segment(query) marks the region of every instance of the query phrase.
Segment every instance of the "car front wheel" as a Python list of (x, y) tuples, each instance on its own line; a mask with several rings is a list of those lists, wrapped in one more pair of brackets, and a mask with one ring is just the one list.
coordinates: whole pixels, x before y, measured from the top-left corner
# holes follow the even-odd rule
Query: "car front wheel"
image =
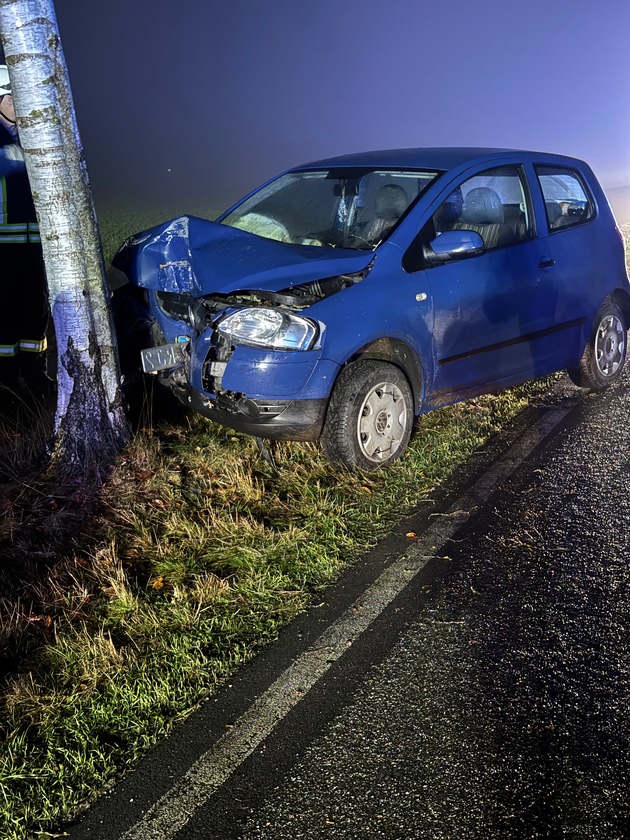
[(341, 464), (350, 469), (370, 470), (390, 465), (402, 455), (410, 438), (414, 418), (412, 393), (407, 379), (400, 369), (391, 364), (370, 360), (360, 360), (342, 369), (332, 393), (322, 434), (322, 446), (327, 459), (335, 464)]
[(581, 359), (578, 369), (569, 371), (570, 376), (576, 385), (594, 390), (601, 390), (619, 380), (626, 360), (627, 348), (627, 333), (628, 327), (625, 316), (619, 307), (610, 301), (606, 301), (601, 307), (595, 320), (595, 327)]

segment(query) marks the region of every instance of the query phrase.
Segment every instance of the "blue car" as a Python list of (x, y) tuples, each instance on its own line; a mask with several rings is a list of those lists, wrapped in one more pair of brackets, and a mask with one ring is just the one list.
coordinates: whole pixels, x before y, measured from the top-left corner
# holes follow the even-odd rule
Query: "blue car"
[(421, 148), (360, 153), (313, 162), (289, 170), (255, 190), (214, 221), (186, 215), (129, 238), (113, 261), (121, 281), (114, 294), (122, 354), (141, 356), (144, 373), (155, 376), (186, 405), (233, 429), (267, 439), (321, 440), (325, 454), (334, 463), (364, 471), (389, 465), (404, 453), (416, 417), (432, 409), (566, 368), (577, 385), (599, 390), (619, 380), (625, 360), (630, 298), (623, 239), (604, 194), (588, 165), (574, 158), (535, 152), (475, 148)]

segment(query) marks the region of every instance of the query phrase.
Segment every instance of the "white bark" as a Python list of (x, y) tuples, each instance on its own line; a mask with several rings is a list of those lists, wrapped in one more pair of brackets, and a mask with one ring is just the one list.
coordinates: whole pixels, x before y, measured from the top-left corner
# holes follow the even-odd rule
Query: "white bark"
[(40, 227), (58, 354), (58, 401), (55, 425), (55, 456), (72, 472), (110, 458), (125, 439), (127, 428), (122, 403), (116, 350), (108, 304), (109, 299), (101, 246), (82, 147), (77, 128), (69, 81), (52, 0), (0, 0), (0, 34), (11, 79), (20, 140), (23, 148)]

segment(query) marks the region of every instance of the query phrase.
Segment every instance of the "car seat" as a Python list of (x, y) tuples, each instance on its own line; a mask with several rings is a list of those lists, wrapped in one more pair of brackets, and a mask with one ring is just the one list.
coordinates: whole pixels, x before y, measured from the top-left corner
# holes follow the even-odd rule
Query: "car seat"
[(482, 236), (486, 249), (494, 248), (509, 244), (515, 241), (515, 234), (513, 230), (504, 220), (504, 210), (498, 193), (493, 189), (486, 187), (479, 187), (471, 190), (465, 195), (460, 221), (455, 223), (451, 228), (477, 231)]
[(409, 203), (409, 199), (403, 187), (395, 184), (388, 184), (381, 187), (376, 196), (374, 208), (374, 218), (364, 235), (368, 242), (376, 243), (386, 236), (406, 210)]

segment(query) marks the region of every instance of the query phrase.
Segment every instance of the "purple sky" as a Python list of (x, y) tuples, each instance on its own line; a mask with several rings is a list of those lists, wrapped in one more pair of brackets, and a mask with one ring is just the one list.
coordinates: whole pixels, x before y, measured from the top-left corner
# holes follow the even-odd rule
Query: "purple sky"
[(108, 0), (96, 3), (83, 0), (56, 0), (57, 15), (96, 202), (168, 201), (191, 196), (219, 210), (285, 167), (330, 155), (379, 148), (440, 145), (481, 145), (530, 148), (574, 155), (588, 161), (606, 187), (630, 185), (630, 3), (626, 0), (529, 0), (524, 4), (499, 0), (452, 0), (430, 4), (420, 0), (197, 0)]

